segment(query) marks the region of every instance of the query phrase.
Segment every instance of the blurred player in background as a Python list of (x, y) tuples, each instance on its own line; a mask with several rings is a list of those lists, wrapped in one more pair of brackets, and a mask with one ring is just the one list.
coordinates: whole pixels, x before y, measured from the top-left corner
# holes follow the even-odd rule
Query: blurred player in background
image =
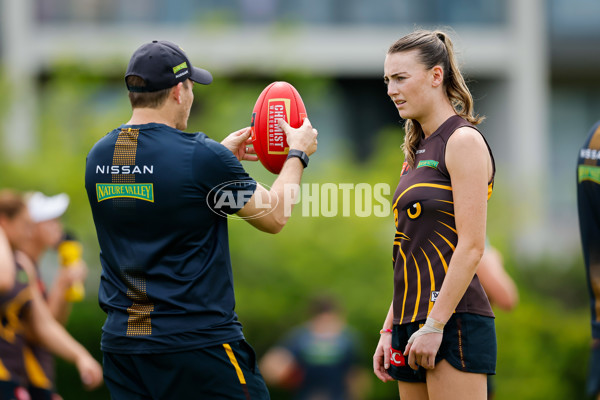
[(14, 275), (14, 269), (12, 265), (14, 262), (14, 257), (9, 243), (4, 231), (0, 226), (0, 295), (1, 295), (13, 289), (15, 276)]
[(513, 280), (508, 274), (505, 269), (501, 253), (494, 247), (490, 244), (487, 244), (477, 270), (477, 274), (491, 304), (496, 307), (504, 311), (512, 311), (519, 301), (519, 297), (518, 290)]
[[(65, 212), (69, 204), (69, 197), (64, 193), (49, 197), (39, 192), (35, 192), (26, 196), (27, 207), (33, 223), (31, 238), (23, 244), (20, 250), (28, 256), (35, 267), (29, 276), (30, 281), (35, 283), (33, 289), (38, 290), (42, 298), (46, 300), (53, 317), (61, 324), (65, 326), (71, 311), (71, 303), (69, 296), (74, 287), (82, 284), (87, 274), (87, 267), (80, 257), (76, 262), (64, 265), (64, 257), (60, 257), (61, 266), (50, 290), (46, 291), (46, 286), (41, 277), (39, 268), (41, 260), (48, 250), (61, 248), (60, 246), (68, 245), (65, 241), (65, 233), (60, 218)], [(31, 342), (25, 349), (27, 362), (26, 366), (30, 383), (30, 392), (32, 396), (32, 400), (49, 398), (50, 394), (55, 390), (55, 369), (53, 356), (44, 348)]]
[[(213, 81), (208, 71), (193, 67), (183, 50), (171, 42), (153, 41), (138, 48), (130, 59), (125, 78), (132, 109), (131, 119), (99, 140), (88, 155), (86, 167), (86, 187), (101, 250), (102, 278), (99, 291), (99, 303), (108, 316), (103, 329), (101, 345), (104, 355), (105, 380), (113, 400), (126, 400), (136, 398), (161, 399), (269, 399), (268, 390), (258, 369), (254, 351), (245, 340), (236, 314), (226, 217), (213, 211), (241, 216), (258, 229), (273, 233), (280, 231), (289, 218), (283, 197), (285, 185), (299, 185), (305, 164), (297, 157), (288, 158), (269, 192), (245, 172), (240, 160), (258, 160), (253, 150), (248, 147), (251, 131), (246, 128), (233, 133), (219, 144), (202, 133), (185, 133), (194, 97), (193, 88), (195, 83), (206, 85)], [(316, 133), (307, 118), (301, 128), (292, 130), (285, 122), (280, 122), (290, 148), (310, 156), (317, 148)]]
[[(27, 254), (38, 268), (39, 273), (39, 263), (48, 250), (57, 250), (60, 267), (50, 289), (46, 290), (45, 286), (38, 273), (37, 279), (54, 317), (64, 325), (68, 320), (73, 302), (82, 300), (84, 294), (81, 287), (87, 276), (87, 266), (81, 257), (80, 245), (71, 234), (67, 234), (60, 219), (67, 209), (69, 204), (69, 196), (64, 193), (49, 197), (40, 192), (36, 192), (28, 195), (26, 199), (29, 212), (34, 223), (34, 227), (31, 240), (21, 250)], [(80, 251), (71, 260), (65, 254), (65, 245), (71, 245), (77, 247)], [(71, 261), (66, 266), (67, 260)], [(74, 289), (78, 292), (73, 293)]]
[(396, 232), (393, 243), (394, 283), (393, 301), (384, 320), (381, 337), (373, 357), (374, 372), (382, 381), (397, 380), (401, 398), (414, 400), (437, 399), (483, 400), (487, 398), (487, 374), (494, 374), (496, 365), (496, 338), (493, 311), (475, 272), (485, 249), (487, 201), (492, 191), (495, 169), (492, 153), (483, 136), (475, 127), (483, 119), (474, 113), (472, 97), (457, 64), (451, 39), (442, 31), (416, 31), (401, 38), (390, 47), (384, 63), (384, 77), (389, 95), (402, 118), (406, 119), (404, 148), (405, 160), (393, 205)]
[[(27, 293), (22, 293), (28, 284), (17, 278), (17, 272), (22, 269), (17, 268), (13, 253), (3, 227), (4, 223), (0, 222), (0, 313), (1, 320), (0, 329), (0, 399), (15, 399), (20, 400), (28, 396), (24, 387), (26, 384), (24, 366), (21, 350), (25, 340), (23, 332), (17, 328), (20, 324), (19, 320), (29, 302), (29, 297)], [(1, 200), (0, 202), (0, 221), (3, 214)], [(8, 322), (8, 315), (11, 315), (12, 322)]]
[(261, 361), (260, 367), (267, 383), (282, 387), (295, 393), (294, 400), (360, 400), (365, 398), (369, 382), (366, 372), (360, 365), (360, 348), (355, 333), (347, 324), (337, 301), (329, 296), (322, 295), (314, 298), (310, 305), (310, 320), (289, 332), (281, 342), (266, 353)]
[(599, 163), (600, 157), (600, 121), (593, 126), (579, 152), (577, 176), (577, 191), (579, 224), (590, 299), (591, 321), (592, 345), (587, 386), (588, 395), (600, 400), (600, 167)]
[[(501, 253), (494, 247), (487, 242), (485, 250), (478, 267), (477, 272), (480, 282), (484, 289), (492, 306), (497, 307), (504, 311), (511, 311), (518, 304), (519, 298), (517, 287), (512, 279), (505, 270)], [(495, 387), (494, 380), (492, 375), (488, 375), (488, 400), (495, 399)]]
[(14, 263), (2, 265), (2, 269), (8, 271), (7, 275), (15, 277), (12, 289), (0, 296), (0, 380), (5, 394), (12, 392), (11, 398), (24, 399), (53, 399), (51, 391), (41, 393), (34, 391), (30, 395), (25, 393), (24, 387), (29, 386), (27, 368), (32, 360), (25, 347), (25, 342), (35, 342), (57, 355), (75, 365), (85, 386), (91, 390), (102, 383), (102, 368), (85, 349), (66, 332), (62, 326), (52, 316), (37, 286), (37, 282), (30, 281), (29, 276), (35, 273), (35, 267), (28, 257), (18, 250), (31, 239), (33, 225), (23, 197), (14, 192), (6, 190), (0, 192), (0, 227), (5, 234), (15, 256)]

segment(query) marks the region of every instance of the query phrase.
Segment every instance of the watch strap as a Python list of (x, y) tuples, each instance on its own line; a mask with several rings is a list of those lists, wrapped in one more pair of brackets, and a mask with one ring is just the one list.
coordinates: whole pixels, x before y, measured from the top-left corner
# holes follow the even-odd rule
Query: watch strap
[(309, 159), (308, 155), (304, 152), (300, 150), (294, 149), (290, 149), (287, 158), (288, 159), (295, 157), (299, 158), (300, 159), (302, 163), (304, 168), (308, 167)]

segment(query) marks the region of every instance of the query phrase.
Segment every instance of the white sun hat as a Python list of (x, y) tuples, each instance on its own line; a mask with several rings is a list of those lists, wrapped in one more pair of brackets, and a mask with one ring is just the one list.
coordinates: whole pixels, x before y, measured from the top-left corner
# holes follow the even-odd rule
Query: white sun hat
[(34, 192), (27, 198), (27, 207), (33, 221), (36, 223), (54, 219), (62, 216), (65, 212), (69, 204), (69, 196), (65, 193), (61, 193), (54, 196), (47, 196), (40, 192)]

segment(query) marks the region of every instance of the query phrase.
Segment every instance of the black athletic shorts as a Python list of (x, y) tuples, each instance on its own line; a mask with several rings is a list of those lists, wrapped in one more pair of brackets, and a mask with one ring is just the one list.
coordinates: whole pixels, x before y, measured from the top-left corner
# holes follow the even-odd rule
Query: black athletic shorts
[[(448, 361), (454, 368), (466, 372), (488, 374), (495, 374), (497, 351), (494, 318), (467, 313), (454, 313), (445, 326), (441, 345), (436, 357), (436, 364), (442, 360)], [(422, 367), (415, 371), (408, 364), (408, 356), (403, 356), (404, 350), (411, 335), (424, 325), (425, 321), (419, 321), (413, 323), (393, 326), (392, 339), (391, 362), (388, 372), (394, 379), (407, 382), (426, 382), (426, 369)]]
[(28, 393), (26, 389), (18, 384), (14, 382), (10, 381), (0, 381), (0, 399), (5, 400), (27, 400), (30, 398)]
[(40, 388), (32, 386), (28, 386), (28, 390), (30, 397), (31, 400), (51, 400), (62, 399), (62, 397), (51, 390), (45, 389)]
[(268, 400), (270, 398), (267, 388), (258, 368), (254, 351), (246, 341), (242, 340), (237, 342), (182, 352), (151, 354), (126, 354), (104, 353), (104, 375), (105, 383), (111, 394), (111, 400), (166, 400), (201, 399)]

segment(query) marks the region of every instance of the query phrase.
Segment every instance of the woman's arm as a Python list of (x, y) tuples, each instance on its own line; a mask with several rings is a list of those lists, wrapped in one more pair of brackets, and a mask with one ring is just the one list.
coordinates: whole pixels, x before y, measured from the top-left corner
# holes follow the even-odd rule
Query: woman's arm
[[(380, 335), (380, 339), (373, 357), (373, 369), (375, 374), (381, 381), (386, 382), (394, 379), (386, 371), (390, 366), (391, 332), (382, 332)], [(393, 302), (392, 302), (389, 309), (383, 324), (382, 331), (391, 330), (393, 322)]]
[(0, 294), (10, 291), (13, 287), (15, 279), (15, 263), (12, 251), (2, 227), (0, 227)]
[(492, 167), (489, 152), (484, 140), (479, 132), (470, 128), (460, 128), (448, 140), (446, 152), (446, 163), (451, 179), (454, 204), (455, 219), (458, 241), (439, 295), (429, 316), (445, 324), (451, 316), (473, 278), (485, 248), (488, 188), (488, 183), (492, 174)]
[(490, 303), (505, 311), (510, 311), (516, 306), (519, 300), (518, 290), (514, 282), (503, 267), (503, 261), (500, 252), (495, 248), (488, 246), (485, 251), (478, 266), (477, 272), (480, 282), (484, 289), (489, 299)]

